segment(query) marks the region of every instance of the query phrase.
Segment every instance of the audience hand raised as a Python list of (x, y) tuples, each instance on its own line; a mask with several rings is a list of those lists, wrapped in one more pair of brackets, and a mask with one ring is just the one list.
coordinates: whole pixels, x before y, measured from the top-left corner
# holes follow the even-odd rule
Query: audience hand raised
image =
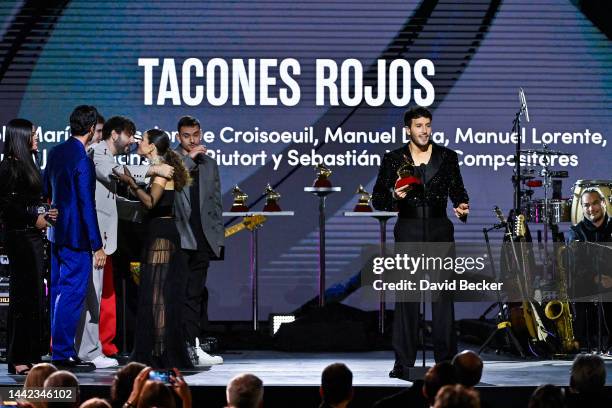
[(132, 391), (126, 403), (127, 404), (134, 407), (137, 406), (140, 395), (143, 388), (149, 377), (150, 372), (152, 371), (152, 367), (146, 367), (140, 371), (140, 372), (136, 377), (133, 384)]
[(175, 375), (171, 377), (172, 388), (182, 401), (182, 408), (191, 408), (192, 404), (192, 396), (188, 385), (185, 381), (181, 373), (177, 368), (173, 368)]

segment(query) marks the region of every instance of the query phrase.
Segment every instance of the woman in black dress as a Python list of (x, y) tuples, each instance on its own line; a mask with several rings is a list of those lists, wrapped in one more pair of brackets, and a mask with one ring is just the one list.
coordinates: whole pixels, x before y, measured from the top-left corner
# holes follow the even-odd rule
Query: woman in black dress
[(44, 263), (44, 239), (43, 234), (48, 222), (53, 222), (57, 217), (57, 210), (52, 210), (42, 206), (42, 183), (39, 169), (34, 160), (34, 155), (37, 150), (37, 137), (31, 122), (24, 119), (12, 119), (6, 127), (4, 150), (4, 157), (0, 165), (0, 213), (6, 227), (6, 249), (9, 260), (10, 282), (10, 299), (8, 315), (8, 372), (14, 374), (26, 375), (33, 364), (40, 361), (41, 355), (48, 351), (48, 342), (43, 339), (44, 292), (43, 287)]
[(189, 175), (178, 155), (170, 149), (170, 141), (166, 133), (158, 129), (151, 129), (144, 134), (137, 153), (147, 158), (152, 164), (165, 163), (174, 167), (175, 171), (171, 181), (161, 177), (153, 177), (148, 187), (144, 189), (137, 185), (125, 167), (124, 174), (117, 174), (121, 181), (127, 183), (132, 191), (148, 210), (147, 235), (145, 239), (145, 255), (142, 263), (138, 303), (137, 324), (131, 360), (143, 363), (156, 368), (189, 368), (193, 367), (189, 357), (186, 340), (183, 331), (181, 311), (184, 304), (188, 269), (187, 261), (180, 249), (180, 237), (175, 224), (173, 207), (175, 191), (180, 191), (189, 183)]

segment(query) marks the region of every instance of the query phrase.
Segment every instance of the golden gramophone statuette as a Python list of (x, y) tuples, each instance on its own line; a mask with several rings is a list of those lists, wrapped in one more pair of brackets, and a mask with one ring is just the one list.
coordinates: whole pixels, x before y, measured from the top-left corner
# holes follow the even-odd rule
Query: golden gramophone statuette
[(329, 179), (332, 173), (330, 169), (326, 167), (322, 164), (317, 164), (315, 168), (317, 176), (313, 184), (313, 187), (318, 188), (328, 188), (332, 187), (331, 181)]
[(138, 285), (140, 284), (141, 263), (133, 261), (129, 263), (129, 267), (130, 275), (133, 281)]
[(407, 185), (418, 185), (422, 184), (421, 179), (415, 175), (415, 169), (413, 164), (405, 157), (406, 161), (397, 171), (398, 179), (395, 184), (395, 189), (403, 187)]
[(234, 200), (232, 206), (230, 210), (232, 212), (244, 212), (248, 211), (248, 207), (246, 204), (246, 200), (248, 199), (248, 195), (241, 190), (236, 184), (232, 191), (232, 196), (233, 194)]
[(372, 212), (373, 210), (370, 204), (371, 194), (364, 189), (362, 185), (359, 185), (358, 189), (356, 193), (359, 197), (358, 202), (354, 208), (354, 212)]
[(272, 188), (269, 182), (265, 189), (264, 193), (266, 196), (266, 203), (263, 209), (264, 212), (276, 212), (281, 211), (280, 205), (279, 207), (278, 202), (281, 196), (279, 193), (272, 189)]

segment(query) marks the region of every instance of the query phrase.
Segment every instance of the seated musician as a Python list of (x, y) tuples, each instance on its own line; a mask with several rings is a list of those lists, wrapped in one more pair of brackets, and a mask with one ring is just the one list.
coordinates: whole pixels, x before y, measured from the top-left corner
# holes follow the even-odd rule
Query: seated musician
[[(610, 261), (612, 257), (612, 246), (608, 244), (593, 246), (576, 244), (572, 246), (573, 262), (575, 268), (574, 287), (577, 297), (582, 297), (586, 294), (595, 295), (603, 292), (601, 332), (603, 337), (602, 348), (606, 351), (610, 345), (608, 327), (612, 327), (612, 303), (604, 301), (611, 295), (607, 292), (612, 291), (612, 270)], [(606, 200), (601, 191), (595, 188), (585, 189), (580, 198), (584, 217), (577, 225), (571, 227), (567, 237), (568, 244), (579, 242), (606, 243), (612, 243), (612, 221), (606, 211)], [(576, 336), (582, 347), (590, 349), (598, 345), (598, 316), (596, 302), (576, 302), (574, 314), (575, 318), (574, 329)], [(594, 301), (598, 298), (594, 296)]]

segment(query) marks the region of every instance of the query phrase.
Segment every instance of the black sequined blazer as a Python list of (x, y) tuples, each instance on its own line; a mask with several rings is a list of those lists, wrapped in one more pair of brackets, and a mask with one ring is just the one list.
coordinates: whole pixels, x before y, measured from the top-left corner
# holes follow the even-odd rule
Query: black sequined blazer
[(446, 209), (449, 196), (455, 209), (460, 203), (469, 203), (469, 198), (462, 179), (459, 167), (457, 153), (445, 147), (432, 143), (432, 152), (423, 189), (416, 189), (410, 192), (404, 199), (395, 200), (392, 193), (398, 176), (397, 171), (407, 160), (414, 164), (408, 145), (389, 152), (384, 155), (372, 195), (372, 204), (378, 211), (394, 211), (399, 210), (401, 217), (402, 209), (426, 206)]

